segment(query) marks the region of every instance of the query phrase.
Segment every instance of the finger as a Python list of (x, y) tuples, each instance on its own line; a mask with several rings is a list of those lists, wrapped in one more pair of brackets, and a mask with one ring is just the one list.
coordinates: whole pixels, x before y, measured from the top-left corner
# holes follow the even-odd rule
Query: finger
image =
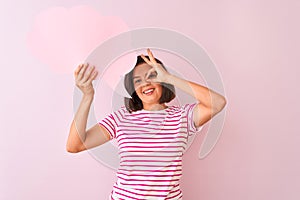
[(89, 77), (91, 71), (93, 67), (91, 66), (89, 66), (85, 68), (85, 71), (83, 67), (84, 72), (80, 78), (81, 82), (84, 82), (82, 83), (86, 82), (86, 81)]
[(79, 72), (78, 77), (78, 79), (82, 79), (83, 75), (84, 77), (85, 72), (89, 65), (89, 63), (88, 63), (84, 64), (84, 65)]
[(94, 70), (92, 74), (91, 72), (91, 75), (87, 81), (86, 80), (86, 84), (90, 84), (94, 79), (95, 81), (97, 74), (98, 76), (98, 71), (95, 70), (95, 72)]
[(149, 58), (146, 58), (142, 53), (141, 56), (146, 63), (150, 65), (152, 65), (152, 63), (147, 59)]
[(86, 72), (83, 79), (83, 82), (85, 82), (89, 79), (95, 68), (95, 66), (91, 66)]
[(83, 65), (84, 64), (79, 64), (74, 72), (76, 74), (78, 74)]
[(80, 70), (82, 69), (83, 65), (84, 64), (79, 64), (75, 71), (74, 72), (75, 75), (77, 76)]
[(156, 64), (157, 63), (153, 55), (153, 54), (149, 48), (147, 50), (149, 57), (151, 61), (151, 62)]

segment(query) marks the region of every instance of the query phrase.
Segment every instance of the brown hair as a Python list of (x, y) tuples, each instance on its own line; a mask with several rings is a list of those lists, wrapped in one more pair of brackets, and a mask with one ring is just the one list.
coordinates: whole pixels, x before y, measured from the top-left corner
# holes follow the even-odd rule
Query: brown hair
[[(143, 63), (146, 63), (143, 58), (139, 55), (138, 57), (137, 55), (137, 61), (134, 67), (130, 72), (125, 75), (124, 81), (124, 85), (131, 98), (125, 97), (124, 98), (124, 103), (126, 108), (130, 113), (134, 111), (137, 111), (143, 109), (143, 106), (142, 101), (138, 96), (134, 88), (133, 79), (133, 73), (135, 68), (139, 65)], [(162, 94), (160, 98), (159, 103), (167, 103), (174, 99), (176, 95), (175, 94), (175, 87), (171, 84), (164, 83), (160, 83), (162, 86)], [(161, 61), (156, 58), (155, 57), (156, 62), (162, 65), (163, 68), (167, 71), (167, 70)], [(144, 57), (148, 58), (150, 60), (148, 55)]]

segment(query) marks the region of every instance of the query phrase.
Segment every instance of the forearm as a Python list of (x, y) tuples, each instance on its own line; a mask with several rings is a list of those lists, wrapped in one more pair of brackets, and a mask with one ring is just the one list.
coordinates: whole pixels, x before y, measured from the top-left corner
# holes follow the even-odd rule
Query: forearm
[(178, 88), (182, 90), (192, 96), (199, 101), (199, 102), (207, 107), (219, 109), (222, 109), (226, 103), (225, 97), (206, 87), (190, 81), (185, 80), (174, 75), (169, 75), (167, 78), (166, 82), (173, 85)]
[(81, 145), (82, 145), (85, 140), (86, 136), (86, 129), (87, 121), (91, 104), (93, 100), (93, 96), (89, 95), (91, 96), (83, 96), (77, 111), (72, 122), (67, 143), (67, 150), (70, 152), (76, 152), (76, 149)]

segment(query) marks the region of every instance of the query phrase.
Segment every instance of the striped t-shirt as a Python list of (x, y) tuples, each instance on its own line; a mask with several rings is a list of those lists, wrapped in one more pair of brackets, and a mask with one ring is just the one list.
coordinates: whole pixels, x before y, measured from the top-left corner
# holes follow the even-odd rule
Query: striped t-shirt
[(108, 115), (98, 122), (107, 129), (110, 135), (110, 139), (116, 139), (118, 147), (120, 163), (117, 172), (117, 180), (113, 186), (109, 199), (114, 200), (142, 200), (146, 199), (159, 200), (181, 200), (183, 195), (178, 182), (182, 175), (182, 157), (187, 146), (187, 142), (190, 136), (201, 130), (203, 126), (196, 128), (193, 122), (193, 110), (197, 103), (193, 103), (180, 106), (170, 106), (163, 110), (155, 111), (141, 110), (129, 113), (124, 106)]

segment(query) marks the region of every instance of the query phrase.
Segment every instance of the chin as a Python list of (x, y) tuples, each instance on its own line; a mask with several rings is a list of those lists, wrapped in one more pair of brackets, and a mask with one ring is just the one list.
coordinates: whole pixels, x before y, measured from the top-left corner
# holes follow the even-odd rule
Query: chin
[(152, 97), (146, 96), (142, 94), (137, 95), (139, 96), (139, 97), (142, 101), (143, 102), (150, 104), (155, 104), (159, 103), (159, 99), (161, 98), (156, 95)]
[(159, 99), (155, 98), (155, 99), (144, 98), (140, 99), (142, 100), (142, 102), (149, 104), (158, 104), (159, 103)]

